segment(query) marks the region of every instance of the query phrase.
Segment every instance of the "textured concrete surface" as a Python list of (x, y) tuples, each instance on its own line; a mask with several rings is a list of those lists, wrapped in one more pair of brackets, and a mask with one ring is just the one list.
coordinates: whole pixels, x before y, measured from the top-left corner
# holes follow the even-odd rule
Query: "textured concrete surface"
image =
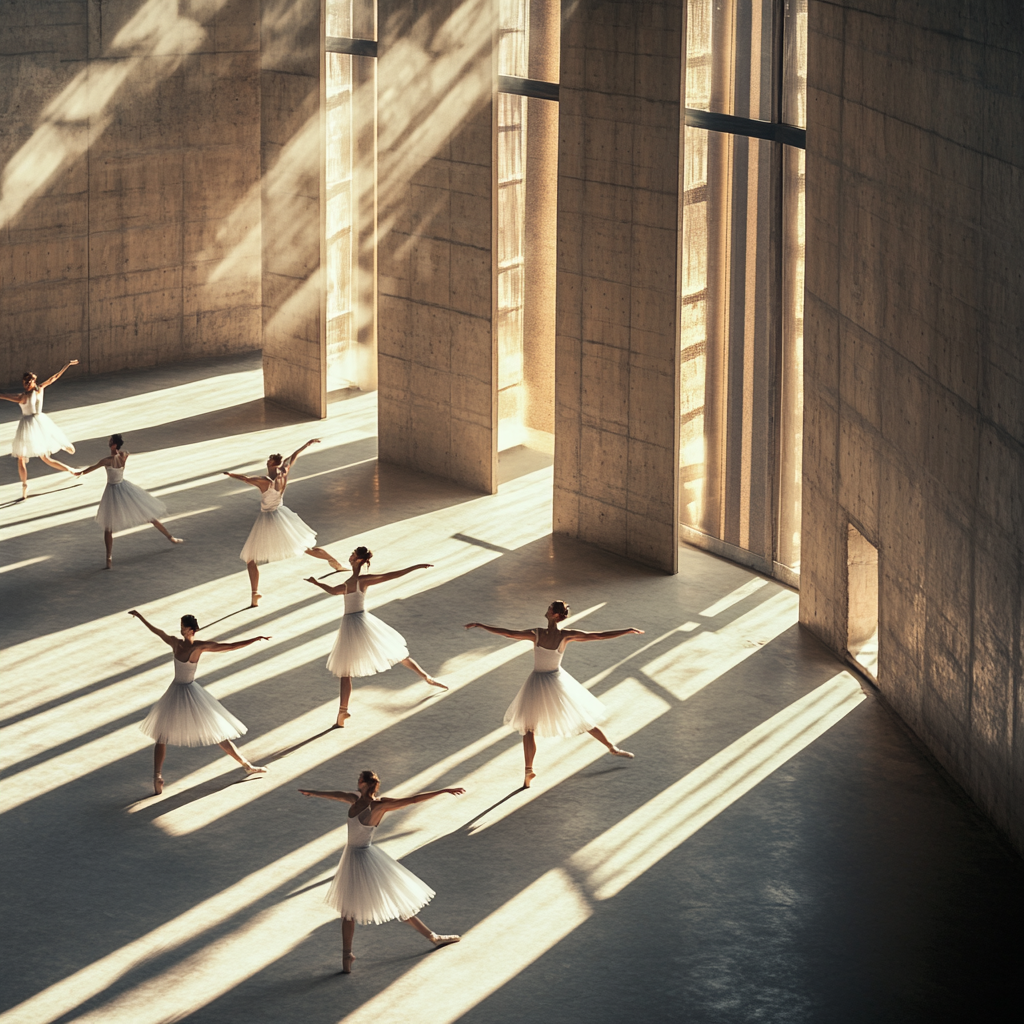
[(495, 14), (491, 0), (381, 0), (378, 7), (379, 56), (378, 67), (378, 368), (380, 456), (385, 461), (422, 470), (488, 493), (497, 489), (497, 364), (494, 236), (496, 232), (494, 91), (496, 87)]
[(678, 312), (680, 82), (683, 12), (682, 2), (613, 4), (589, 0), (574, 5), (562, 28), (560, 72), (554, 530), (673, 573), (678, 549), (678, 495), (679, 345)]
[[(188, 541), (175, 549), (148, 526), (115, 539), (115, 569), (104, 572), (102, 538), (92, 518), (102, 479), (32, 475), (39, 493), (20, 504), (13, 459), (0, 459), (5, 668), (0, 724), (3, 928), (0, 932), (0, 1021), (224, 1022), (598, 1022), (945, 1022), (1017, 1020), (1024, 868), (871, 696), (796, 621), (796, 594), (707, 553), (683, 548), (676, 577), (550, 534), (551, 465), (523, 450), (503, 454), (501, 491), (492, 497), (375, 462), (373, 394), (333, 401), (328, 420), (311, 422), (263, 401), (259, 358), (68, 382), (47, 407), (93, 460), (111, 429), (123, 431), (133, 453), (128, 475), (166, 500), (170, 525)], [(337, 555), (369, 542), (380, 571), (423, 560), (436, 566), (370, 593), (372, 610), (404, 633), (415, 656), (453, 687), (438, 696), (402, 668), (356, 684), (353, 719), (344, 731), (330, 730), (337, 688), (324, 667), (340, 605), (302, 581), (318, 564), (304, 558), (265, 567), (263, 605), (252, 611), (239, 550), (257, 509), (255, 491), (219, 475), (222, 469), (257, 471), (267, 450), (291, 450), (317, 431), (324, 443), (299, 459), (286, 499)], [(374, 766), (392, 794), (465, 784), (465, 798), (440, 798), (387, 820), (380, 842), (438, 890), (423, 918), (464, 935), (461, 945), (435, 952), (401, 923), (357, 929), (355, 973), (340, 977), (340, 926), (320, 901), (343, 842), (343, 810), (299, 797), (296, 787), (345, 787), (363, 767)], [(581, 627), (644, 626), (646, 635), (570, 648), (566, 666), (614, 709), (606, 731), (638, 755), (633, 763), (609, 759), (590, 738), (541, 742), (535, 788), (522, 792), (519, 738), (500, 727), (502, 713), (528, 671), (529, 650), (460, 626), (470, 618), (531, 626), (554, 597), (570, 600)], [(271, 634), (272, 642), (201, 660), (198, 678), (250, 727), (242, 749), (272, 766), (266, 778), (247, 780), (216, 748), (170, 749), (163, 798), (148, 798), (152, 750), (136, 726), (171, 677), (167, 650), (125, 612), (134, 606), (165, 628), (190, 611), (216, 639)], [(3, 413), (0, 446), (10, 443), (16, 409)]]
[(70, 358), (80, 358), (84, 373), (160, 364), (260, 347), (259, 202), (259, 0), (208, 0), (204, 3), (170, 4), (157, 0), (5, 2), (0, 9), (0, 330), (0, 379), (16, 380), (27, 367), (47, 374)]
[(961, 4), (810, 3), (807, 187), (807, 283), (805, 325), (805, 426), (801, 618), (836, 650), (845, 648), (847, 522), (852, 522), (879, 551), (879, 686), (944, 765), (1024, 850), (1024, 730), (1021, 657), (1024, 478), (1024, 366), (1019, 335), (1024, 313), (1020, 222), (1024, 201), (1024, 154), (1019, 127), (1024, 121), (1024, 10), (1017, 1), (991, 2), (968, 8)]

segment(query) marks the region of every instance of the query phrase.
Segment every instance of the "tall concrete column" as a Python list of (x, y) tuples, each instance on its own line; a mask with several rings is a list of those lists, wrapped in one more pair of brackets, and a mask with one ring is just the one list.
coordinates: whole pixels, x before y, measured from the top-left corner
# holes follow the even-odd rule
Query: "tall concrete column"
[(496, 5), (493, 0), (379, 0), (378, 76), (378, 342), (379, 456), (382, 460), (419, 469), (489, 493), (496, 489), (497, 439), (496, 300), (494, 246), (497, 220), (495, 174)]
[(323, 262), (325, 173), (323, 154), (325, 87), (322, 0), (263, 0), (261, 12), (261, 99), (263, 364), (265, 397), (319, 418), (326, 415), (326, 310), (321, 268)]
[(684, 6), (682, 0), (622, 4), (579, 0), (562, 26), (558, 203), (556, 403), (554, 529), (669, 572), (676, 572), (678, 556), (679, 426), (679, 167)]

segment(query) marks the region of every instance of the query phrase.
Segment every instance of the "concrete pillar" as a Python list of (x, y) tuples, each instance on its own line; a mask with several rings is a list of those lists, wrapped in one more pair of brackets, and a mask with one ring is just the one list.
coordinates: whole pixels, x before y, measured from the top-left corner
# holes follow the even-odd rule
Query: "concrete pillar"
[(325, 179), (322, 113), (325, 106), (324, 88), (323, 0), (263, 0), (261, 31), (261, 99), (263, 364), (265, 397), (315, 417), (326, 416), (326, 307), (321, 271), (323, 256)]
[(379, 459), (419, 469), (489, 493), (497, 487), (496, 287), (493, 242), (496, 233), (494, 96), (496, 80), (493, 0), (380, 0), (378, 7), (379, 38), (378, 191), (378, 323)]
[(681, 76), (684, 20), (682, 0), (617, 4), (580, 0), (562, 27), (558, 206), (556, 405), (554, 529), (669, 572), (676, 572), (678, 555), (679, 305), (678, 265), (680, 209)]

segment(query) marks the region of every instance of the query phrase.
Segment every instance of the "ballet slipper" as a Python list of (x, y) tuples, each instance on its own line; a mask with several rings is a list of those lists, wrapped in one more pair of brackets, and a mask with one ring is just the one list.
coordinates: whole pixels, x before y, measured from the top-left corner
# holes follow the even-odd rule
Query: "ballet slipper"
[(447, 685), (433, 678), (428, 676), (424, 680), (427, 684), (441, 689), (446, 691), (450, 688)]
[(251, 602), (250, 607), (257, 607), (262, 596), (263, 595), (254, 589), (251, 593)]
[(172, 544), (182, 544), (186, 541), (182, 538), (174, 537), (173, 536), (169, 538)]
[(110, 570), (112, 567), (112, 556), (107, 556), (106, 558), (105, 569)]
[(247, 775), (267, 773), (269, 769), (265, 766), (260, 766), (249, 764), (247, 764), (242, 766)]
[(341, 973), (346, 974), (351, 973), (351, 967), (352, 963), (356, 958), (351, 950), (343, 950), (342, 965)]
[(340, 706), (337, 714), (336, 727), (340, 728), (344, 728), (345, 720), (351, 717), (351, 715), (347, 708)]
[(443, 935), (432, 933), (429, 940), (438, 948), (451, 944), (459, 942), (462, 936), (453, 934)]
[(536, 778), (536, 774), (534, 771), (532, 766), (526, 766), (525, 771), (525, 779), (523, 788), (530, 788), (532, 781)]
[(159, 795), (162, 794), (164, 786), (164, 781), (161, 773), (155, 772), (153, 778), (153, 783), (155, 795)]
[(614, 756), (623, 757), (630, 759), (634, 759), (635, 755), (630, 752), (617, 747), (618, 746), (613, 746), (609, 749), (609, 753)]

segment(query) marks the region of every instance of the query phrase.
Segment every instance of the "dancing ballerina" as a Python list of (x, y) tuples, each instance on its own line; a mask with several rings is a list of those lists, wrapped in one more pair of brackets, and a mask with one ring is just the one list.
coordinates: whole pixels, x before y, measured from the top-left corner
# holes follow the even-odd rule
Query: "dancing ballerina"
[(372, 844), (374, 832), (385, 814), (445, 794), (456, 796), (466, 793), (462, 788), (444, 789), (396, 799), (376, 796), (381, 781), (374, 772), (365, 769), (357, 779), (357, 792), (340, 792), (299, 790), (304, 796), (331, 799), (351, 805), (347, 815), (348, 839), (333, 880), (324, 901), (341, 914), (343, 942), (342, 973), (350, 973), (354, 956), (352, 948), (355, 924), (381, 924), (397, 918), (404, 921), (438, 947), (461, 941), (458, 934), (436, 934), (415, 915), (436, 893), (412, 872)]
[(199, 746), (218, 745), (249, 774), (264, 773), (268, 768), (254, 765), (243, 756), (231, 741), (247, 732), (247, 727), (232, 715), (213, 697), (194, 681), (197, 663), (202, 653), (235, 651), (271, 637), (260, 636), (232, 643), (194, 640), (199, 627), (195, 616), (185, 614), (180, 621), (181, 639), (169, 635), (153, 625), (137, 610), (131, 610), (128, 614), (138, 619), (152, 632), (172, 648), (174, 667), (174, 680), (140, 726), (143, 732), (155, 741), (154, 758), (154, 791), (158, 796), (163, 790), (162, 768), (168, 744), (176, 746)]
[(635, 755), (614, 745), (597, 725), (607, 714), (606, 706), (560, 666), (565, 648), (569, 642), (608, 640), (630, 634), (642, 634), (644, 630), (633, 628), (596, 632), (558, 628), (558, 624), (569, 616), (569, 606), (561, 601), (554, 601), (545, 613), (548, 625), (545, 629), (515, 630), (474, 622), (466, 624), (465, 629), (480, 628), (512, 640), (530, 640), (534, 645), (534, 668), (505, 713), (503, 722), (522, 733), (525, 764), (524, 788), (528, 788), (535, 777), (536, 736), (572, 736), (587, 732), (606, 747), (612, 755), (632, 759)]
[(258, 564), (287, 559), (302, 553), (326, 560), (335, 571), (343, 571), (343, 566), (323, 548), (316, 546), (316, 534), (301, 518), (283, 504), (283, 495), (288, 483), (288, 473), (303, 450), (321, 441), (315, 437), (299, 448), (285, 461), (280, 454), (269, 455), (267, 462), (267, 477), (253, 477), (227, 472), (223, 474), (256, 487), (261, 491), (260, 511), (239, 556), (246, 563), (251, 585), (251, 607), (256, 607), (260, 599)]
[(121, 434), (114, 434), (107, 440), (111, 455), (74, 474), (79, 477), (102, 467), (106, 470), (107, 483), (100, 501), (95, 519), (103, 528), (106, 551), (106, 568), (110, 570), (112, 562), (113, 533), (148, 523), (152, 525), (173, 544), (182, 544), (184, 539), (173, 536), (160, 521), (159, 517), (166, 514), (166, 506), (142, 488), (124, 478), (124, 468), (130, 453), (122, 448), (124, 442)]
[(74, 475), (74, 469), (50, 457), (53, 451), (62, 450), (74, 455), (75, 449), (73, 444), (51, 418), (42, 412), (44, 390), (59, 379), (71, 366), (79, 364), (79, 359), (69, 361), (64, 367), (39, 385), (35, 373), (27, 372), (22, 377), (23, 393), (13, 395), (0, 394), (0, 398), (21, 405), (21, 417), (12, 446), (12, 456), (18, 458), (18, 470), (22, 488), (22, 501), (28, 496), (27, 461), (33, 457), (39, 457), (45, 464)]
[(353, 677), (364, 677), (386, 671), (399, 662), (417, 674), (428, 684), (446, 691), (448, 687), (432, 677), (411, 657), (402, 635), (381, 620), (364, 609), (365, 591), (367, 587), (395, 579), (417, 570), (431, 568), (431, 564), (419, 564), (390, 573), (361, 575), (363, 568), (368, 567), (374, 554), (361, 545), (349, 557), (352, 574), (346, 582), (336, 586), (327, 585), (312, 577), (306, 579), (331, 595), (344, 595), (344, 612), (333, 648), (327, 662), (327, 668), (340, 679), (339, 707), (336, 724), (340, 728), (350, 716), (349, 707)]

